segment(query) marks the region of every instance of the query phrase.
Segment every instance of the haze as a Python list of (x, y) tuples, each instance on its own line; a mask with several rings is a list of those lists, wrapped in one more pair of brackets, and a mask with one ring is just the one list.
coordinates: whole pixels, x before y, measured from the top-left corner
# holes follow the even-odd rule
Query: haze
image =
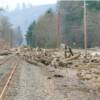
[(10, 8), (8, 9), (11, 10), (15, 9), (18, 4), (21, 6), (23, 3), (27, 5), (30, 4), (34, 6), (41, 5), (50, 4), (54, 4), (58, 1), (56, 0), (0, 0), (0, 7), (6, 8)]

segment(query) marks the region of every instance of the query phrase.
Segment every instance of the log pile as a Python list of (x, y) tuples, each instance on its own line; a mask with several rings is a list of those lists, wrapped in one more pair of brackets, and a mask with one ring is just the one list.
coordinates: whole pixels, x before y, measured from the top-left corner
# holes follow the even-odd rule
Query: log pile
[(25, 47), (21, 47), (16, 49), (16, 54), (21, 56), (26, 60), (31, 63), (33, 62), (34, 63), (40, 63), (47, 66), (48, 65), (55, 67), (68, 67), (68, 65), (71, 65), (76, 64), (77, 61), (81, 61), (83, 64), (91, 62), (95, 63), (99, 63), (100, 61), (99, 59), (89, 54), (88, 54), (87, 58), (88, 59), (84, 58), (84, 55), (78, 52), (76, 54), (76, 52), (74, 53), (71, 48), (71, 53), (70, 50), (66, 52), (67, 55), (71, 55), (66, 57), (65, 56), (65, 51), (66, 51), (65, 49), (61, 50), (57, 49), (51, 49), (35, 48)]
[[(58, 49), (59, 50), (55, 49), (50, 49), (36, 48), (24, 47), (20, 47), (22, 48), (17, 48), (16, 53), (17, 54), (21, 56), (27, 61), (34, 64), (39, 63), (40, 63), (46, 66), (51, 65), (49, 66), (58, 67), (68, 67), (66, 66), (73, 63), (71, 61), (75, 59), (78, 59), (80, 57), (80, 53), (73, 53), (71, 49), (71, 52), (69, 51), (66, 52), (66, 55), (71, 55), (66, 57), (65, 56), (65, 51), (66, 51), (65, 49), (61, 51)], [(71, 54), (72, 53), (74, 54)]]
[[(99, 57), (96, 53), (96, 55), (92, 55), (91, 53), (88, 53), (87, 58), (85, 58), (83, 53), (78, 52), (74, 52), (74, 50), (72, 51), (73, 55), (72, 55), (70, 51), (66, 51), (67, 57), (65, 57), (65, 49), (59, 50), (61, 49), (48, 49), (38, 48), (22, 47), (23, 48), (19, 48), (15, 51), (18, 52), (15, 54), (17, 54), (27, 61), (29, 63), (40, 66), (41, 67), (53, 68), (57, 70), (58, 69), (65, 69), (70, 68), (71, 70), (73, 69), (77, 70), (77, 76), (80, 81), (84, 84), (85, 84), (90, 87), (91, 86), (95, 88), (95, 89), (99, 89), (100, 91), (100, 55)], [(63, 78), (62, 74), (58, 73), (57, 73), (52, 77), (59, 78)], [(51, 78), (50, 76), (49, 78)], [(93, 86), (92, 84), (93, 82)], [(69, 55), (71, 56), (68, 56)]]

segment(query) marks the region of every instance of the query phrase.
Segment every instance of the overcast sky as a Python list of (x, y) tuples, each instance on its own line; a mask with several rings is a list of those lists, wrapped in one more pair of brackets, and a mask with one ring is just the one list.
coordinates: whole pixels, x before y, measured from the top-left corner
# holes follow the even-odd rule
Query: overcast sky
[(0, 7), (2, 7), (6, 8), (7, 6), (11, 9), (17, 8), (16, 7), (16, 6), (18, 3), (21, 4), (23, 3), (28, 4), (32, 4), (33, 6), (36, 5), (34, 6), (39, 5), (50, 4), (54, 4), (58, 1), (56, 0), (0, 0)]

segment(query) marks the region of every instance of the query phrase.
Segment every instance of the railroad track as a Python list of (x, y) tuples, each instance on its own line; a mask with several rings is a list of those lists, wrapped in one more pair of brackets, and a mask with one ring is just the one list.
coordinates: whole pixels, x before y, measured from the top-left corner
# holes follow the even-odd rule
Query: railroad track
[[(0, 68), (5, 69), (6, 69), (2, 75), (2, 77), (0, 79), (0, 100), (4, 100), (6, 93), (11, 81), (16, 70), (16, 68), (18, 65), (18, 60), (19, 59), (15, 58), (12, 60), (13, 59), (9, 60), (9, 62), (2, 63), (4, 64), (1, 66), (4, 66)], [(5, 66), (6, 63), (7, 66)], [(2, 70), (1, 71), (2, 73)]]
[(0, 65), (2, 65), (6, 63), (8, 60), (9, 62), (9, 58), (10, 59), (14, 56), (12, 55), (10, 56), (5, 57), (1, 60), (0, 61)]

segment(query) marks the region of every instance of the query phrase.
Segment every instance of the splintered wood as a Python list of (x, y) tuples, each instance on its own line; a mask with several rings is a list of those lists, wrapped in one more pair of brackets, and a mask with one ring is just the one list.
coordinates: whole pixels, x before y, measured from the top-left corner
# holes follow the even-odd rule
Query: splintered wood
[[(48, 65), (56, 67), (60, 66), (61, 67), (66, 67), (69, 63), (71, 64), (70, 60), (71, 61), (75, 59), (78, 59), (79, 58), (81, 54), (79, 53), (74, 53), (71, 48), (67, 47), (67, 49), (65, 48), (61, 50), (59, 49), (47, 49), (37, 48), (33, 48), (33, 49), (29, 47), (23, 47), (16, 49), (16, 54), (20, 55), (21, 56), (27, 61), (30, 63), (36, 64), (36, 61), (38, 65), (40, 63), (45, 65), (48, 66)], [(66, 52), (66, 57), (65, 55)]]
[[(14, 53), (29, 63), (35, 65), (41, 69), (42, 69), (48, 73), (44, 73), (49, 76), (47, 77), (48, 81), (49, 81), (53, 80), (57, 89), (63, 93), (68, 94), (64, 96), (70, 98), (74, 98), (70, 100), (80, 100), (80, 99), (77, 99), (78, 96), (80, 98), (80, 95), (83, 99), (83, 95), (80, 94), (82, 91), (83, 94), (85, 94), (84, 97), (87, 93), (87, 99), (85, 100), (91, 100), (91, 99), (89, 95), (92, 95), (93, 92), (90, 91), (95, 91), (96, 93), (96, 98), (98, 98), (100, 97), (99, 92), (100, 94), (100, 57), (99, 53), (95, 52), (97, 53), (93, 54), (94, 53), (93, 51), (89, 51), (86, 58), (85, 59), (84, 50), (80, 50), (76, 49), (76, 50), (71, 49), (71, 51), (67, 49), (67, 51), (64, 47), (64, 49), (58, 49), (60, 48), (54, 49), (34, 48), (32, 48), (25, 46), (27, 47), (22, 47), (12, 50), (13, 52)], [(73, 92), (76, 95), (72, 95)], [(96, 100), (100, 100), (98, 99), (93, 99)], [(65, 55), (66, 52), (66, 57)], [(88, 99), (89, 97), (90, 99)], [(76, 96), (76, 99), (75, 98)]]

